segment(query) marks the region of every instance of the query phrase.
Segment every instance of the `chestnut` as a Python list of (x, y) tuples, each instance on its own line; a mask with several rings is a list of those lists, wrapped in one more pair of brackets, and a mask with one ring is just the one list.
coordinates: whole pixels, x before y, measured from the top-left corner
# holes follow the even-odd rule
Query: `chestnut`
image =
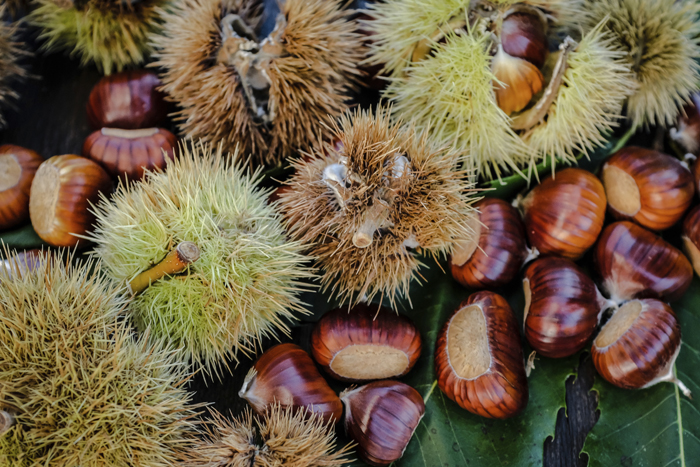
[(684, 251), (690, 260), (696, 273), (700, 275), (700, 206), (696, 206), (686, 216), (683, 223), (683, 233), (682, 238)]
[(591, 352), (595, 368), (604, 379), (616, 386), (629, 389), (646, 388), (663, 381), (674, 382), (685, 395), (690, 398), (690, 392), (686, 386), (674, 377), (673, 367), (681, 347), (681, 328), (672, 309), (665, 303), (655, 299), (630, 300), (620, 307), (603, 327), (594, 341)]
[(700, 93), (693, 93), (690, 97), (690, 101), (684, 107), (683, 111), (680, 115), (677, 122), (676, 127), (670, 130), (670, 134), (671, 138), (681, 145), (686, 152), (697, 154), (700, 149)]
[(385, 466), (400, 459), (425, 412), (425, 405), (422, 397), (415, 389), (401, 382), (386, 380), (374, 382), (354, 389), (352, 388), (341, 393), (340, 397), (345, 407), (345, 428), (347, 435), (357, 443), (357, 452), (362, 460), (373, 466)]
[(473, 206), (479, 210), (473, 226), (476, 233), (473, 239), (456, 245), (449, 259), (450, 270), (453, 278), (466, 287), (478, 289), (499, 287), (508, 283), (516, 276), (527, 256), (527, 249), (524, 226), (517, 210), (505, 201), (493, 198), (484, 198)]
[(690, 262), (680, 251), (650, 231), (628, 221), (620, 221), (607, 226), (600, 237), (594, 253), (594, 263), (602, 282), (603, 291), (608, 293), (611, 300), (619, 303), (636, 298), (656, 298), (672, 301), (681, 297), (691, 283), (693, 272)]
[(420, 354), (422, 343), (419, 331), (409, 319), (383, 307), (379, 308), (375, 305), (359, 304), (351, 309), (343, 308), (332, 310), (322, 316), (314, 328), (311, 338), (312, 355), (316, 361), (328, 374), (341, 381), (356, 382), (399, 377), (408, 373), (415, 364)]
[(339, 398), (323, 378), (309, 355), (297, 345), (286, 343), (276, 345), (263, 353), (258, 359), (246, 377), (242, 387), (238, 394), (249, 403), (255, 412), (260, 415), (264, 414), (274, 402), (279, 402), (282, 407), (304, 408), (323, 417), (326, 423), (331, 421), (338, 422), (342, 414), (343, 406)]
[(690, 205), (695, 191), (693, 177), (690, 171), (677, 159), (657, 151), (636, 147), (626, 147), (615, 153), (603, 166), (601, 176), (605, 189), (609, 210), (616, 219), (632, 220), (648, 229), (658, 231), (667, 229), (679, 221)]
[(94, 129), (105, 127), (128, 129), (155, 127), (167, 117), (167, 108), (163, 93), (157, 90), (161, 83), (156, 73), (145, 70), (134, 70), (112, 74), (101, 79), (93, 88), (90, 94), (87, 106), (88, 119)]
[(528, 388), (518, 324), (508, 302), (501, 296), (492, 292), (484, 291), (473, 294), (459, 306), (438, 334), (435, 353), (435, 364), (438, 386), (449, 398), (465, 409), (483, 417), (502, 419), (516, 415), (524, 409), (528, 400)]
[(89, 209), (98, 202), (100, 192), (109, 193), (113, 186), (110, 178), (103, 168), (91, 160), (75, 155), (70, 154), (53, 157), (45, 161), (39, 166), (31, 186), (29, 209), (32, 225), (40, 238), (51, 245), (58, 247), (72, 247), (78, 244), (80, 236), (85, 235), (91, 227), (96, 217)]
[(576, 168), (567, 168), (543, 180), (541, 184), (532, 189), (522, 202), (526, 232), (531, 246), (537, 249), (541, 255), (554, 255), (576, 260), (582, 257), (586, 250), (594, 244), (603, 227), (607, 200), (602, 183), (590, 172)]
[(19, 226), (29, 219), (29, 199), (31, 184), (37, 170), (44, 159), (37, 153), (29, 149), (13, 145), (0, 145), (0, 230), (4, 230)]
[(571, 355), (582, 349), (593, 335), (603, 311), (607, 308), (608, 303), (598, 290), (593, 281), (574, 263), (568, 259), (553, 257), (544, 257), (536, 260), (527, 267), (524, 274), (523, 283), (526, 301), (524, 315), (524, 323), (525, 337), (533, 348), (545, 357), (560, 358)]
[(90, 134), (84, 143), (82, 152), (83, 156), (101, 164), (112, 176), (125, 176), (129, 180), (134, 181), (143, 178), (145, 170), (164, 169), (168, 160), (172, 158), (177, 139), (171, 132), (158, 128), (152, 128), (129, 130), (110, 128), (103, 128)]
[(500, 39), (504, 52), (512, 56), (526, 60), (539, 68), (543, 67), (549, 51), (547, 36), (547, 20), (539, 13), (533, 9), (530, 11), (519, 11), (508, 14), (502, 21)]
[(10, 275), (17, 271), (20, 275), (26, 272), (32, 272), (44, 261), (49, 261), (49, 256), (48, 251), (36, 249), (32, 249), (16, 253), (7, 259), (0, 261), (0, 270), (3, 269)]

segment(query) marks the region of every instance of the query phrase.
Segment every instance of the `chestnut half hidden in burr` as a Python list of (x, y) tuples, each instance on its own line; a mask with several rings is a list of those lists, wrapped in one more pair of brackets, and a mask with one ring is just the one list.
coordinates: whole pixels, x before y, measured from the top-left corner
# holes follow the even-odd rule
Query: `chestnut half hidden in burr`
[(29, 219), (29, 202), (31, 185), (37, 169), (44, 159), (34, 151), (13, 145), (1, 145), (0, 150), (0, 230), (4, 230), (19, 226)]

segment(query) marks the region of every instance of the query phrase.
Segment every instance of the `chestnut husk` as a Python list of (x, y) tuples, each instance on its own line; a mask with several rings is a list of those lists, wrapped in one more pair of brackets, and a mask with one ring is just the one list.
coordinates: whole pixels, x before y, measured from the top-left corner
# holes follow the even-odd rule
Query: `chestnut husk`
[(18, 226), (29, 220), (29, 202), (31, 185), (36, 172), (44, 159), (36, 152), (19, 146), (6, 144), (0, 146), (0, 230), (10, 229)]

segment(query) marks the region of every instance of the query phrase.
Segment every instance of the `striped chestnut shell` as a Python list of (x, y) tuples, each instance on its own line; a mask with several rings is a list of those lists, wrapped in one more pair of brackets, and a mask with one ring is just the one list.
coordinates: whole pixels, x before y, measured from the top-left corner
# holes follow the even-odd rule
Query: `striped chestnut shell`
[(538, 250), (541, 255), (554, 255), (576, 260), (581, 258), (587, 249), (593, 245), (598, 237), (603, 226), (607, 201), (602, 183), (590, 172), (576, 168), (568, 168), (556, 173), (554, 178), (550, 176), (539, 185), (532, 189), (522, 202), (525, 227), (530, 245)]
[(332, 377), (341, 381), (356, 382), (400, 377), (408, 373), (417, 361), (421, 351), (422, 343), (420, 334), (411, 320), (386, 308), (379, 308), (375, 305), (360, 304), (351, 309), (341, 308), (329, 311), (317, 323), (312, 333), (311, 340), (312, 357)]
[(499, 295), (492, 292), (483, 291), (473, 294), (461, 304), (443, 327), (438, 336), (435, 353), (435, 363), (438, 385), (449, 398), (465, 409), (483, 417), (501, 419), (512, 417), (524, 409), (528, 400), (528, 388), (523, 358), (523, 352), (516, 319), (507, 301)]
[(478, 209), (478, 216), (471, 225), (476, 232), (474, 238), (469, 241), (458, 243), (449, 259), (450, 269), (453, 278), (466, 287), (481, 289), (498, 287), (506, 284), (515, 278), (527, 256), (524, 225), (517, 210), (505, 201), (493, 198), (484, 198), (473, 206)]
[(683, 223), (683, 231), (682, 238), (684, 251), (690, 260), (696, 273), (700, 275), (700, 206), (695, 206), (687, 215)]
[(650, 231), (628, 221), (620, 221), (607, 226), (601, 236), (594, 252), (594, 263), (598, 273), (602, 280), (602, 288), (614, 302), (619, 304), (635, 298), (656, 298), (673, 301), (681, 297), (691, 283), (693, 272), (690, 262), (680, 251)]
[(29, 202), (31, 185), (37, 169), (44, 160), (39, 154), (29, 149), (13, 145), (1, 145), (0, 150), (0, 230), (10, 229), (18, 226), (29, 220)]

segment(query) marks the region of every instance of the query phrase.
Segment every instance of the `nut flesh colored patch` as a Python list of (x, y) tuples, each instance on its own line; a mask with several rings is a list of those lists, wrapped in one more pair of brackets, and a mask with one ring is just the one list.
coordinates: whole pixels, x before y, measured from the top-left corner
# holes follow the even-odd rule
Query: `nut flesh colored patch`
[(101, 133), (106, 136), (111, 136), (124, 138), (129, 139), (135, 139), (139, 138), (148, 137), (158, 133), (159, 129), (157, 128), (152, 128), (129, 130), (114, 128), (102, 128)]
[(700, 251), (691, 240), (686, 236), (682, 237), (684, 249), (692, 264), (696, 274), (700, 275)]
[(634, 178), (623, 170), (611, 165), (605, 165), (603, 169), (603, 183), (608, 202), (612, 208), (621, 213), (626, 215), (633, 216), (637, 214), (641, 208), (641, 198), (640, 191)]
[(22, 168), (14, 154), (4, 154), (0, 156), (0, 191), (4, 191), (17, 185), (21, 177), (22, 172)]
[(523, 279), (523, 286), (525, 299), (524, 314), (523, 321), (525, 327), (526, 321), (529, 311), (531, 304), (532, 296), (530, 285), (528, 279)]
[(456, 266), (461, 266), (467, 262), (472, 257), (478, 246), (483, 226), (480, 221), (480, 216), (477, 213), (468, 220), (467, 224), (474, 233), (470, 239), (461, 241), (456, 245), (452, 255), (452, 263)]
[(471, 305), (460, 310), (452, 319), (449, 326), (447, 337), (447, 345), (448, 361), (458, 376), (465, 379), (473, 379), (487, 372), (491, 364), (485, 315), (479, 305)]
[(30, 194), (30, 213), (33, 226), (38, 233), (46, 233), (51, 230), (55, 216), (55, 212), (60, 190), (60, 176), (59, 169), (53, 165), (49, 164), (42, 164), (37, 171), (32, 186), (32, 190)]
[(595, 341), (595, 345), (599, 348), (607, 347), (617, 341), (632, 325), (643, 310), (642, 302), (638, 300), (633, 300), (625, 304), (616, 312), (612, 316), (602, 329)]
[(403, 374), (409, 366), (409, 359), (403, 351), (386, 345), (364, 344), (348, 346), (336, 354), (330, 364), (332, 371), (345, 378), (361, 380), (384, 379)]

